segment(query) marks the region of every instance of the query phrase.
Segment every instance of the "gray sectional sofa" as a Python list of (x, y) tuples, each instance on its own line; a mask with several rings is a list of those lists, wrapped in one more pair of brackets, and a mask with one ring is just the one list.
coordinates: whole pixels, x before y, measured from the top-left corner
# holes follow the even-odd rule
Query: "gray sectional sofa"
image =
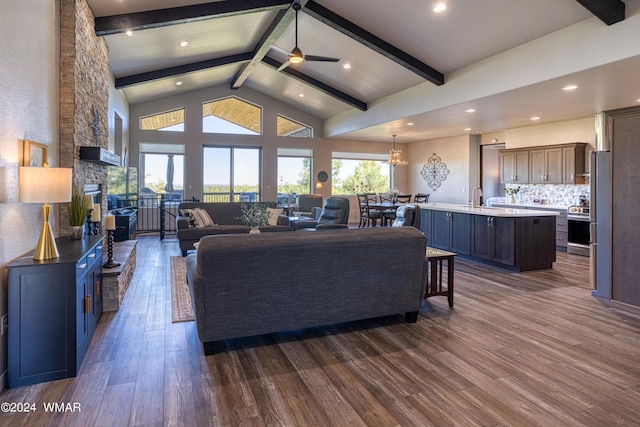
[[(238, 218), (241, 214), (241, 206), (244, 204), (250, 204), (255, 202), (224, 202), (218, 203), (196, 202), (182, 202), (178, 208), (178, 213), (184, 209), (202, 208), (206, 210), (213, 221), (217, 225), (210, 227), (190, 227), (187, 219), (180, 215), (176, 216), (176, 230), (180, 248), (183, 256), (186, 256), (188, 250), (194, 250), (193, 244), (197, 242), (203, 237), (208, 235), (229, 234), (248, 234), (250, 228), (242, 223)], [(281, 214), (278, 218), (278, 224), (260, 227), (261, 232), (269, 232), (292, 231), (287, 217)], [(270, 203), (271, 207), (276, 208), (276, 203)]]
[(415, 322), (425, 293), (426, 268), (425, 259), (426, 237), (415, 227), (378, 228), (331, 230), (313, 233), (273, 233), (211, 236), (203, 238), (196, 253), (187, 257), (187, 272), (199, 338), (204, 343), (205, 353), (212, 354), (215, 341), (404, 313), (408, 322)]

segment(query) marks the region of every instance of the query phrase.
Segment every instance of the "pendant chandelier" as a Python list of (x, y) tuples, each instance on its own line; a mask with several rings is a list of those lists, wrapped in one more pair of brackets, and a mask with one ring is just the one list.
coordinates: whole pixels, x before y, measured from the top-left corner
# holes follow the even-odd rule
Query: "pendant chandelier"
[(393, 139), (393, 148), (389, 150), (389, 158), (388, 163), (393, 166), (403, 166), (408, 164), (408, 162), (404, 160), (402, 160), (401, 150), (396, 148), (396, 142), (395, 140), (397, 135), (393, 134), (395, 135), (392, 135)]

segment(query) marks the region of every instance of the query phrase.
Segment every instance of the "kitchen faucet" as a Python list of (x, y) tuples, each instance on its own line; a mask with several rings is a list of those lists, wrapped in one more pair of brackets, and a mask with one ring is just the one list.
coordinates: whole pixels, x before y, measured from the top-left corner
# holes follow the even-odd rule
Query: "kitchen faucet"
[[(480, 199), (481, 201), (482, 194), (482, 190), (479, 186), (475, 186), (472, 191), (472, 200), (471, 205), (472, 203), (472, 208), (475, 208), (481, 206)], [(476, 196), (476, 192), (478, 193), (477, 198)]]

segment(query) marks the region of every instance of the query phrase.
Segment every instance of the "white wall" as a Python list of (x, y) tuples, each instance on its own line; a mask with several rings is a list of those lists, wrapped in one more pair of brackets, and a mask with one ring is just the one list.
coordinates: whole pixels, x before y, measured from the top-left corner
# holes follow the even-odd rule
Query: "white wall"
[[(58, 166), (58, 139), (59, 77), (58, 73), (59, 53), (58, 45), (59, 39), (58, 1), (34, 0), (23, 0), (4, 5), (0, 18), (0, 56), (3, 62), (0, 71), (0, 266), (4, 266), (14, 259), (33, 249), (37, 242), (42, 222), (40, 205), (34, 204), (23, 204), (18, 202), (18, 168), (22, 161), (23, 138), (48, 145), (48, 160), (51, 166)], [(0, 313), (5, 315), (7, 308), (7, 270), (3, 267), (0, 271), (1, 286), (0, 297)], [(0, 341), (0, 367), (3, 387), (6, 370), (6, 333)], [(55, 210), (51, 215), (52, 226), (57, 230)]]
[[(418, 143), (408, 144), (408, 158), (410, 162), (408, 166), (408, 181), (411, 194), (422, 193), (430, 194), (429, 202), (466, 203), (470, 201), (469, 194), (470, 188), (477, 184), (477, 161), (473, 164), (470, 159), (478, 159), (472, 149), (477, 150), (477, 144), (467, 135), (463, 136), (433, 140)], [(423, 168), (429, 159), (434, 153), (440, 158), (450, 172), (439, 188), (433, 189), (429, 187), (421, 174)]]

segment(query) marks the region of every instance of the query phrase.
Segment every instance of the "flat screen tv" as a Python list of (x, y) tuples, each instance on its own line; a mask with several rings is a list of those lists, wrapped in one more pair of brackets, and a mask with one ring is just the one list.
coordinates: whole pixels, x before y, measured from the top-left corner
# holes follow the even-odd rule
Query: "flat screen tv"
[(136, 167), (125, 167), (109, 166), (107, 169), (107, 190), (108, 210), (129, 207), (136, 207), (138, 198), (138, 171)]

